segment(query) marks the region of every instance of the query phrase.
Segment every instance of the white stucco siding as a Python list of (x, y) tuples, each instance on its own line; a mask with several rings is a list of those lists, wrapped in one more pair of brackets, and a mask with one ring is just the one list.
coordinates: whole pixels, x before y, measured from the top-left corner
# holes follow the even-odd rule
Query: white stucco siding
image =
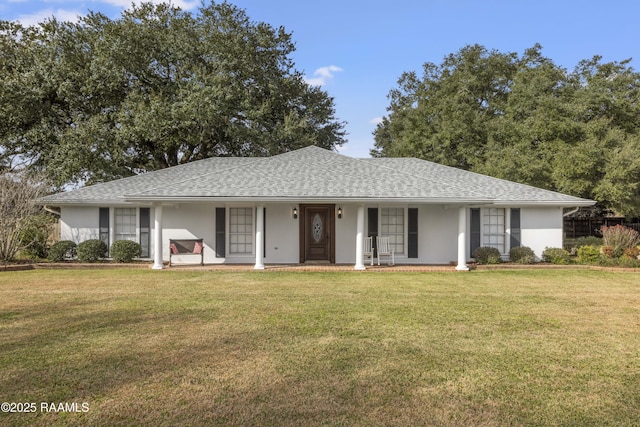
[(548, 208), (521, 208), (521, 242), (522, 246), (528, 246), (533, 250), (538, 258), (542, 257), (542, 253), (546, 247), (556, 247), (561, 248), (563, 243), (563, 210), (559, 207), (552, 207)]
[[(337, 264), (354, 264), (356, 260), (356, 238), (357, 214), (358, 204), (338, 204), (336, 207), (335, 234), (335, 244), (336, 258), (335, 260)], [(337, 219), (337, 211), (338, 207), (342, 207), (342, 218)], [(365, 218), (366, 216), (366, 207), (365, 209)]]
[(80, 243), (86, 240), (95, 239), (99, 238), (99, 207), (65, 207), (61, 207), (60, 228), (60, 240), (70, 240), (76, 243)]
[[(163, 260), (169, 261), (169, 239), (193, 239), (202, 238), (204, 246), (204, 263), (222, 263), (223, 259), (215, 257), (215, 253), (213, 248), (215, 248), (215, 206), (207, 204), (185, 204), (172, 207), (168, 206), (163, 208)], [(199, 263), (199, 256), (195, 255), (175, 255), (171, 257), (173, 263)]]
[(419, 207), (418, 242), (418, 259), (407, 259), (407, 262), (423, 264), (448, 264), (457, 259), (458, 212), (456, 208), (445, 209), (442, 205), (424, 205)]
[(281, 204), (267, 204), (265, 207), (266, 228), (265, 226), (265, 253), (264, 262), (278, 264), (299, 262), (299, 219), (293, 219), (293, 208), (297, 205)]

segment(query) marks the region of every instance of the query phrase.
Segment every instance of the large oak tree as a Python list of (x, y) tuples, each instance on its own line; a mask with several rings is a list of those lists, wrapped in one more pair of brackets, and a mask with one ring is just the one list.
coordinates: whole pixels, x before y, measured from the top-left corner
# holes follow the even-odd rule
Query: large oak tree
[(421, 77), (417, 72), (405, 72), (389, 95), (388, 114), (376, 130), (374, 156), (413, 156), (507, 179), (597, 200), (605, 207), (626, 215), (640, 215), (640, 75), (629, 65), (629, 61), (603, 63), (600, 57), (582, 61), (570, 72), (542, 55), (539, 44), (521, 54), (491, 51), (480, 45), (470, 45), (446, 57), (440, 65), (425, 63)]
[(314, 144), (331, 150), (344, 143), (344, 123), (336, 120), (333, 99), (319, 88), (307, 84), (291, 59), (294, 46), (291, 35), (283, 29), (249, 19), (243, 10), (226, 3), (203, 5), (193, 14), (165, 4), (143, 4), (126, 11), (116, 20), (93, 12), (76, 23), (61, 22), (53, 18), (36, 26), (24, 27), (15, 22), (0, 21), (0, 169), (7, 169), (20, 164), (44, 173), (57, 185), (97, 182), (162, 168), (213, 156), (262, 156), (275, 154)]

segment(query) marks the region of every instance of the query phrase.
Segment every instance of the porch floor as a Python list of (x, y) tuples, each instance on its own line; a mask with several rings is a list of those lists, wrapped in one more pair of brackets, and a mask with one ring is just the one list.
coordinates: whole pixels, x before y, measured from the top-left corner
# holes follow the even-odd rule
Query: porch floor
[[(203, 266), (190, 264), (172, 264), (171, 268), (165, 265), (165, 269), (170, 270), (222, 271), (277, 271), (324, 272), (338, 272), (342, 271), (357, 272), (354, 268), (353, 264), (312, 264), (277, 264), (265, 265), (265, 270), (254, 270), (254, 264), (232, 264), (234, 265), (207, 264)], [(384, 264), (382, 265), (365, 265), (366, 269), (361, 272), (457, 272), (455, 266), (447, 265), (388, 265)]]

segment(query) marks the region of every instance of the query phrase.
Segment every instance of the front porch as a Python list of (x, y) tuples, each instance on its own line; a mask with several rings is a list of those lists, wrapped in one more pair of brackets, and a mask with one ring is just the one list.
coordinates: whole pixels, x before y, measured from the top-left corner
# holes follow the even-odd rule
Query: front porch
[[(169, 256), (167, 242), (172, 238), (193, 238), (204, 239), (205, 247), (204, 263), (212, 266), (227, 265), (232, 268), (238, 265), (253, 265), (252, 269), (280, 268), (293, 265), (295, 269), (321, 270), (325, 268), (357, 270), (373, 269), (364, 255), (364, 239), (369, 236), (391, 237), (399, 271), (424, 271), (438, 265), (462, 271), (468, 270), (468, 206), (447, 207), (442, 205), (354, 204), (319, 203), (309, 204), (258, 203), (226, 205), (225, 207), (205, 205), (154, 206), (153, 249), (154, 269), (162, 269)], [(308, 265), (307, 261), (325, 262), (329, 265)], [(211, 219), (215, 215), (215, 227)]]

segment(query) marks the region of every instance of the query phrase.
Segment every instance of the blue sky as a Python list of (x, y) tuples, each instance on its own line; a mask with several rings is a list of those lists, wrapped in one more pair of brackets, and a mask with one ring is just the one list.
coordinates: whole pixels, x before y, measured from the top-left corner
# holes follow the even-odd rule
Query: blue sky
[[(230, 2), (245, 10), (252, 20), (266, 22), (276, 27), (282, 26), (292, 34), (297, 47), (293, 57), (297, 69), (303, 72), (309, 81), (320, 85), (334, 98), (338, 118), (347, 122), (348, 142), (341, 151), (349, 156), (366, 157), (373, 146), (373, 133), (376, 121), (386, 114), (387, 95), (404, 71), (419, 71), (424, 62), (441, 63), (444, 56), (456, 52), (465, 45), (477, 43), (502, 52), (521, 52), (537, 43), (543, 45), (543, 54), (565, 68), (571, 69), (581, 60), (600, 54), (604, 61), (619, 61), (633, 57), (632, 66), (637, 69), (640, 59), (640, 0), (621, 0), (609, 2), (586, 0), (545, 0), (529, 1), (507, 0), (422, 0), (370, 1), (326, 0), (311, 2), (296, 0), (237, 0)], [(98, 11), (116, 19), (122, 10), (131, 4), (132, 0), (0, 0), (0, 19), (18, 20), (25, 24), (34, 24), (54, 15), (60, 19), (72, 20), (90, 10)], [(188, 10), (197, 8), (199, 1), (173, 0), (174, 4)]]

